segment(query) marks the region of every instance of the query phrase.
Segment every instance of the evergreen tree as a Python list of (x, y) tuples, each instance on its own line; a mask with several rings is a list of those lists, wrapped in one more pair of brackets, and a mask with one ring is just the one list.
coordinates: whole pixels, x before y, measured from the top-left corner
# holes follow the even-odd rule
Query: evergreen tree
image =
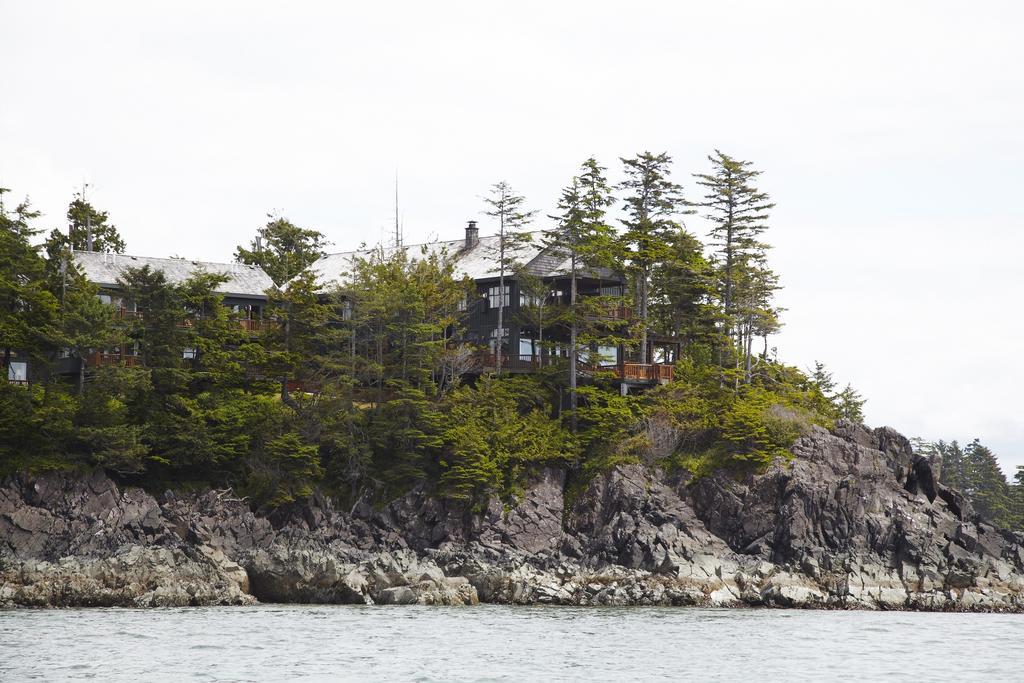
[(93, 351), (106, 348), (118, 342), (118, 332), (114, 324), (114, 307), (99, 300), (99, 288), (72, 269), (66, 274), (66, 283), (62, 283), (62, 299), (59, 311), (59, 346), (68, 352), (69, 356), (78, 360), (78, 393), (83, 394), (88, 357)]
[(9, 190), (0, 187), (0, 343), (2, 347), (2, 362), (3, 382), (7, 379), (13, 353), (25, 354), (34, 361), (44, 362), (57, 334), (58, 299), (47, 287), (45, 276), (46, 263), (30, 240), (40, 232), (29, 225), (40, 214), (33, 210), (27, 200), (17, 205), (11, 214), (3, 206), (3, 195)]
[(622, 240), (628, 252), (627, 272), (631, 276), (638, 322), (640, 363), (648, 363), (648, 340), (652, 276), (658, 264), (671, 256), (671, 244), (680, 227), (672, 218), (686, 212), (681, 187), (669, 179), (671, 157), (665, 153), (654, 155), (648, 152), (643, 152), (630, 159), (622, 159), (626, 178), (617, 188), (628, 192), (624, 198), (627, 216), (623, 222), (625, 229)]
[[(567, 255), (569, 261), (570, 293), (569, 325), (570, 329), (569, 358), (569, 380), (571, 429), (575, 433), (577, 429), (578, 396), (577, 391), (581, 325), (596, 318), (591, 311), (581, 310), (578, 294), (578, 282), (581, 272), (594, 272), (603, 267), (610, 267), (616, 265), (618, 244), (613, 230), (606, 220), (606, 211), (614, 202), (604, 174), (605, 169), (592, 156), (582, 164), (580, 172), (562, 192), (558, 205), (559, 213), (551, 218), (556, 221), (555, 227), (542, 231), (541, 243), (544, 247)], [(591, 304), (602, 304), (591, 300)]]
[(316, 230), (298, 227), (285, 218), (268, 214), (269, 219), (266, 225), (258, 230), (257, 234), (248, 247), (236, 246), (235, 258), (241, 263), (260, 266), (267, 274), (278, 288), (283, 288), (285, 284), (305, 271), (323, 255), (327, 242), (323, 234)]
[(462, 387), (452, 394), (447, 406), (448, 424), (443, 434), (444, 444), (440, 485), (446, 496), (479, 508), (485, 505), (488, 495), (495, 493), (508, 500), (521, 490), (522, 480), (527, 466), (571, 459), (573, 455), (572, 440), (555, 420), (546, 415), (544, 408), (515, 393), (516, 383), (483, 378), (477, 387)]
[(956, 439), (949, 443), (941, 440), (935, 443), (925, 444), (923, 449), (926, 454), (935, 454), (939, 456), (941, 463), (940, 482), (950, 487), (965, 493), (968, 484), (964, 451)]
[[(743, 303), (747, 310), (770, 310), (771, 293), (777, 288), (777, 279), (764, 267), (766, 246), (758, 237), (768, 228), (766, 221), (773, 206), (767, 194), (758, 190), (753, 184), (761, 172), (752, 170), (752, 162), (737, 160), (717, 150), (708, 158), (712, 165), (711, 174), (694, 174), (698, 184), (708, 189), (703, 200), (694, 205), (707, 209), (706, 217), (712, 224), (710, 235), (717, 262), (720, 295), (722, 302), (727, 334), (734, 337), (738, 352), (744, 351), (741, 324), (737, 317), (737, 303)], [(737, 296), (743, 275), (748, 275), (744, 295), (746, 302), (739, 302)]]
[(521, 326), (521, 334), (531, 330), (531, 357), (538, 363), (545, 345), (544, 336), (545, 328), (561, 322), (564, 316), (560, 316), (558, 306), (553, 306), (550, 300), (551, 286), (545, 279), (534, 274), (524, 264), (515, 264), (514, 275), (519, 288), (520, 300), (518, 311), (518, 321)]
[(126, 243), (115, 226), (109, 222), (109, 212), (98, 210), (86, 200), (83, 193), (77, 193), (69, 205), (66, 216), (69, 225), (67, 232), (57, 229), (52, 230), (43, 245), (53, 274), (63, 264), (67, 264), (70, 251), (88, 251), (111, 253), (125, 253)]
[(502, 358), (505, 351), (505, 327), (504, 310), (506, 306), (506, 273), (511, 273), (518, 258), (517, 253), (524, 241), (528, 241), (530, 237), (522, 232), (532, 219), (535, 212), (524, 210), (525, 198), (515, 193), (511, 186), (504, 180), (492, 185), (490, 196), (484, 198), (485, 203), (489, 208), (483, 214), (496, 218), (499, 224), (499, 237), (497, 251), (499, 290), (496, 341), (496, 374), (500, 375), (502, 370)]
[(990, 449), (981, 444), (976, 438), (964, 450), (964, 464), (966, 483), (965, 491), (976, 511), (980, 516), (999, 526), (1006, 527), (1011, 523), (1012, 517), (1008, 484), (995, 456)]
[(764, 344), (763, 357), (767, 354), (767, 337), (780, 329), (779, 312), (772, 304), (773, 295), (779, 288), (777, 275), (766, 266), (763, 258), (753, 258), (737, 270), (733, 294), (733, 304), (734, 312), (732, 318), (737, 341), (739, 345), (738, 352), (742, 362), (744, 380), (748, 385), (751, 381), (753, 352), (752, 346), (754, 338), (763, 338)]
[(1018, 465), (1014, 478), (1014, 482), (1011, 488), (1011, 500), (1013, 515), (1013, 528), (1019, 531), (1024, 531), (1024, 465)]
[(267, 369), (270, 375), (279, 378), (280, 396), (283, 403), (297, 411), (303, 410), (291, 391), (293, 385), (301, 386), (305, 392), (316, 392), (322, 387), (324, 376), (321, 372), (332, 368), (326, 360), (341, 347), (339, 328), (332, 323), (337, 317), (330, 303), (321, 297), (315, 274), (306, 269), (290, 279), (284, 287), (275, 287), (268, 291), (268, 316), (278, 323), (261, 336), (266, 350)]
[(713, 304), (714, 280), (710, 264), (703, 255), (703, 246), (696, 237), (681, 228), (671, 238), (669, 253), (655, 268), (652, 278), (651, 312), (653, 324), (666, 335), (678, 338), (684, 347), (690, 344), (714, 344), (716, 340), (717, 310)]

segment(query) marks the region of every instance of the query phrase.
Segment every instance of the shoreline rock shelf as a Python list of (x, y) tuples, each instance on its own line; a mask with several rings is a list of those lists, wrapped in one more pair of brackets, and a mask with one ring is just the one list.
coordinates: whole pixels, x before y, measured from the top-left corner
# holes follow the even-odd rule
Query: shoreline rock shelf
[(793, 461), (776, 463), (764, 473), (739, 479), (720, 473), (697, 480), (636, 465), (619, 467), (592, 480), (567, 508), (565, 471), (540, 471), (514, 508), (495, 501), (473, 518), (418, 489), (379, 510), (363, 503), (344, 513), (320, 497), (260, 517), (228, 492), (151, 495), (136, 488), (123, 489), (99, 470), (83, 478), (61, 473), (14, 477), (0, 485), (0, 606), (133, 606), (242, 605), (260, 602), (468, 605), (484, 602), (513, 604), (755, 606), (963, 611), (1024, 611), (1024, 535), (997, 529), (975, 516), (961, 494), (935, 483), (906, 438), (891, 429), (841, 423), (831, 432), (816, 428), (793, 445)]

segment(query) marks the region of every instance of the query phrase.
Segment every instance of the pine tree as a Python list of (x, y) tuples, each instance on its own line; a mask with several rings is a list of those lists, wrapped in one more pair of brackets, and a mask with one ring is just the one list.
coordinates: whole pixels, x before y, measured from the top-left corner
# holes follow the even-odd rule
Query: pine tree
[(779, 312), (772, 304), (774, 294), (779, 288), (777, 275), (766, 266), (761, 255), (749, 259), (737, 269), (733, 291), (733, 311), (732, 319), (742, 361), (744, 379), (748, 385), (751, 381), (753, 351), (752, 347), (754, 338), (761, 338), (765, 341), (763, 355), (767, 353), (767, 337), (780, 329)]
[(976, 439), (964, 449), (964, 457), (966, 480), (966, 492), (978, 515), (1001, 527), (1007, 527), (1012, 520), (1008, 483), (993, 452)]
[(125, 253), (126, 244), (116, 227), (109, 220), (108, 212), (98, 210), (86, 200), (83, 193), (77, 193), (69, 205), (66, 215), (69, 225), (67, 233), (55, 228), (47, 237), (44, 246), (51, 267), (55, 268), (59, 266), (68, 252), (72, 250), (111, 253)]
[(106, 348), (117, 343), (118, 333), (114, 324), (114, 307), (99, 300), (99, 288), (72, 269), (66, 276), (66, 283), (62, 283), (62, 298), (59, 311), (59, 346), (67, 351), (70, 357), (78, 359), (79, 370), (78, 377), (78, 393), (83, 394), (88, 356), (93, 351)]
[(605, 169), (591, 156), (581, 165), (580, 172), (562, 192), (558, 205), (559, 214), (550, 217), (556, 221), (555, 227), (542, 231), (541, 242), (544, 247), (567, 255), (569, 260), (570, 294), (569, 322), (570, 328), (569, 359), (569, 380), (571, 429), (575, 433), (577, 429), (578, 395), (578, 365), (581, 325), (596, 316), (589, 316), (587, 311), (581, 309), (578, 293), (578, 282), (581, 272), (593, 272), (600, 268), (615, 265), (618, 254), (618, 244), (613, 230), (606, 220), (606, 211), (614, 202), (604, 174)]
[(241, 263), (260, 266), (279, 289), (305, 271), (323, 256), (327, 241), (323, 234), (316, 230), (303, 228), (295, 225), (286, 218), (270, 214), (266, 225), (258, 230), (249, 247), (236, 246), (235, 258)]
[(928, 452), (935, 452), (941, 458), (941, 465), (940, 482), (965, 493), (968, 485), (964, 451), (956, 439), (949, 443), (939, 439), (939, 441), (928, 445)]
[(670, 246), (670, 254), (656, 268), (652, 277), (651, 315), (655, 326), (668, 335), (679, 339), (684, 348), (691, 343), (710, 344), (716, 343), (717, 310), (713, 304), (714, 286), (714, 276), (710, 265), (703, 254), (703, 246), (696, 237), (681, 228), (673, 237)]
[(638, 322), (640, 363), (648, 363), (649, 306), (651, 295), (651, 279), (657, 265), (671, 256), (671, 244), (680, 227), (672, 218), (691, 211), (685, 210), (681, 187), (669, 179), (671, 157), (665, 153), (654, 155), (648, 152), (643, 152), (630, 159), (622, 159), (626, 178), (617, 188), (628, 192), (624, 199), (627, 217), (623, 222), (625, 229), (622, 240), (628, 251), (627, 271), (631, 276)]
[(1013, 528), (1019, 531), (1024, 531), (1024, 465), (1018, 465), (1014, 478), (1014, 482), (1011, 488), (1011, 500), (1013, 512)]
[[(711, 174), (694, 174), (698, 184), (708, 189), (703, 201), (694, 205), (707, 209), (706, 218), (713, 224), (710, 233), (719, 273), (719, 290), (725, 318), (726, 334), (733, 337), (739, 353), (749, 360), (749, 353), (744, 353), (744, 339), (737, 315), (737, 304), (742, 303), (747, 315), (752, 310), (770, 310), (771, 293), (778, 288), (776, 277), (764, 266), (767, 247), (758, 237), (767, 229), (768, 212), (774, 207), (767, 194), (758, 190), (753, 184), (761, 172), (752, 170), (752, 162), (737, 160), (717, 150), (708, 158), (712, 165)], [(745, 301), (737, 301), (737, 294), (743, 294)], [(745, 283), (740, 283), (745, 273), (747, 277)], [(744, 291), (740, 291), (741, 284), (745, 284)]]
[(17, 205), (12, 214), (3, 207), (3, 195), (9, 190), (0, 187), (0, 344), (2, 348), (2, 370), (6, 381), (14, 351), (24, 354), (37, 361), (45, 361), (48, 352), (52, 349), (57, 332), (58, 300), (48, 288), (45, 276), (45, 262), (31, 241), (39, 231), (30, 226), (30, 222), (40, 215), (31, 208), (27, 200)]
[(532, 219), (536, 212), (524, 210), (525, 198), (515, 193), (511, 186), (503, 180), (492, 186), (490, 196), (484, 198), (485, 203), (489, 208), (483, 214), (499, 219), (499, 237), (496, 256), (498, 264), (499, 288), (496, 341), (496, 374), (500, 375), (502, 370), (502, 360), (505, 348), (504, 310), (506, 306), (506, 273), (511, 273), (517, 260), (517, 253), (523, 242), (530, 238), (522, 232)]

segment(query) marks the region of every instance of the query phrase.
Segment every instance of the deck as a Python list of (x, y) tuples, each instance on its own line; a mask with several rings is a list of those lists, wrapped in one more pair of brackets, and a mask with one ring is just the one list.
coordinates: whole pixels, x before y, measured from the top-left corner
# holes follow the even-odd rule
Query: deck
[[(616, 379), (630, 383), (649, 384), (671, 382), (674, 378), (674, 365), (666, 364), (621, 363), (614, 365), (598, 365), (578, 364), (578, 371), (585, 377), (609, 372)], [(501, 360), (502, 370), (511, 374), (528, 374), (546, 367), (565, 367), (568, 362), (567, 358), (555, 356), (541, 357), (527, 355), (503, 354)], [(477, 354), (480, 372), (495, 372), (497, 368), (497, 359), (496, 354), (484, 351)]]

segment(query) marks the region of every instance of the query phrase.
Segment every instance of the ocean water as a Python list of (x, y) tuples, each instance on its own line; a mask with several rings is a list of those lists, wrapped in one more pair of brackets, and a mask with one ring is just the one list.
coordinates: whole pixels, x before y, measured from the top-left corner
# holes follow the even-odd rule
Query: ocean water
[(1024, 615), (891, 613), (777, 610), (521, 607), (487, 606), (455, 608), (263, 605), (245, 608), (0, 610), (0, 681), (92, 679), (102, 681), (239, 681), (400, 680), (411, 681), (688, 680), (1015, 681), (1024, 681)]

